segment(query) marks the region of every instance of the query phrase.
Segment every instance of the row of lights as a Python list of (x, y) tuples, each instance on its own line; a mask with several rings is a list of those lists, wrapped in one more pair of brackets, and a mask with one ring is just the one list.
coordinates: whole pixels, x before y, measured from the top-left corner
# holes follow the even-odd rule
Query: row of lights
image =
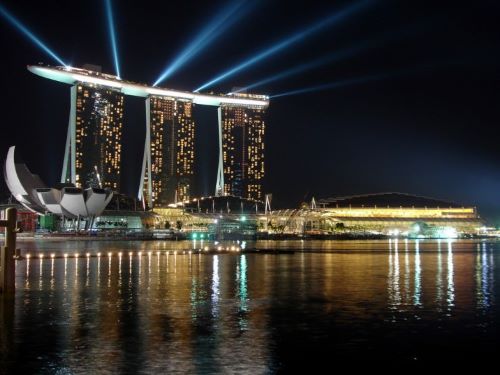
[(220, 246), (218, 247), (217, 248), (218, 251), (224, 251), (222, 250), (229, 251), (234, 251), (238, 252), (242, 250), (241, 249), (239, 246), (234, 246), (223, 248), (225, 247)]
[[(237, 246), (226, 247), (218, 246), (217, 249), (219, 251), (234, 251), (238, 252), (241, 251), (241, 248)], [(80, 258), (80, 253), (75, 253), (70, 257), (76, 258)], [(192, 250), (189, 251), (182, 251), (182, 254), (186, 254), (192, 255)], [(39, 253), (38, 258), (42, 259), (45, 257), (44, 253)], [(29, 252), (24, 256), (29, 260), (32, 256)], [(51, 253), (49, 258), (53, 259), (56, 257), (56, 253)], [(89, 258), (93, 255), (90, 253), (86, 253), (84, 257)], [(211, 249), (207, 246), (200, 250), (208, 251)], [(108, 258), (113, 256), (113, 252), (108, 252), (107, 254)], [(144, 252), (140, 251), (136, 253), (139, 256), (143, 256)], [(66, 253), (62, 256), (66, 259), (71, 255)], [(132, 251), (127, 254), (131, 257), (135, 254)], [(149, 256), (153, 255), (152, 250), (146, 253)], [(95, 256), (100, 257), (103, 255), (100, 251)], [(122, 258), (123, 252), (118, 252), (117, 255)], [(156, 253), (157, 256), (161, 256), (162, 252), (158, 251)], [(178, 253), (177, 251), (173, 251), (172, 255), (177, 255)], [(165, 255), (170, 255), (170, 251), (166, 251)]]

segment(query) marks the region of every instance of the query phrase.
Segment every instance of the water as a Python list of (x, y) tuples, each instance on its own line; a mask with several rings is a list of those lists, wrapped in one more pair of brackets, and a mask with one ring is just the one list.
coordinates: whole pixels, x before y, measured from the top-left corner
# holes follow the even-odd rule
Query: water
[[(100, 373), (263, 373), (311, 371), (326, 367), (330, 372), (347, 364), (351, 369), (362, 367), (408, 370), (418, 368), (452, 368), (471, 364), (477, 369), (495, 362), (500, 347), (499, 270), (500, 242), (394, 241), (262, 241), (248, 247), (295, 249), (295, 254), (189, 254), (187, 250), (200, 247), (200, 242), (90, 242), (64, 241), (20, 242), (23, 253), (33, 254), (31, 259), (17, 262), (16, 295), (13, 303), (4, 302), (0, 315), (0, 372), (73, 374)], [(80, 253), (80, 258), (50, 258), (51, 253), (58, 255)], [(44, 252), (42, 261), (33, 255)], [(86, 257), (86, 252), (103, 255)]]

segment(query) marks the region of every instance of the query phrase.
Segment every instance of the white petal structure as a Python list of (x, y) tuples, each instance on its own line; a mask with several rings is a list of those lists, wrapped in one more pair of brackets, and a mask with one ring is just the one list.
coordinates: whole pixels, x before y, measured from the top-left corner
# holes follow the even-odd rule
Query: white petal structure
[(58, 215), (62, 215), (62, 209), (60, 205), (61, 197), (61, 191), (57, 189), (53, 188), (45, 188), (41, 189), (36, 189), (37, 194), (39, 199), (45, 208), (50, 212)]
[(113, 197), (113, 193), (107, 189), (90, 188), (85, 190), (71, 186), (66, 186), (61, 189), (51, 188), (47, 188), (38, 176), (31, 173), (25, 164), (18, 163), (16, 164), (14, 159), (15, 145), (9, 148), (5, 163), (4, 170), (5, 180), (8, 187), (13, 196), (24, 206), (34, 212), (42, 214), (48, 212), (74, 219), (76, 218), (95, 217), (101, 215), (104, 210)]
[(113, 195), (112, 192), (102, 189), (93, 188), (85, 189), (85, 202), (88, 214), (88, 215), (93, 216), (99, 216), (110, 201)]
[(34, 212), (41, 213), (44, 211), (41, 203), (35, 191), (36, 188), (44, 188), (45, 185), (38, 176), (31, 173), (25, 164), (15, 163), (14, 155), (15, 151), (15, 146), (10, 146), (4, 166), (4, 175), (7, 186), (14, 197), (25, 207)]
[(66, 215), (70, 217), (84, 217), (88, 216), (87, 210), (82, 189), (73, 187), (66, 187), (62, 189), (61, 206)]

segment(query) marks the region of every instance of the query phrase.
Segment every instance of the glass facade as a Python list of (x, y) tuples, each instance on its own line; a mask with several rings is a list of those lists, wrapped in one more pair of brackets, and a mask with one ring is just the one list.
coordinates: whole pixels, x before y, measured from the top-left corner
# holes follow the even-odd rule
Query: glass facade
[(177, 100), (172, 98), (156, 96), (148, 97), (150, 112), (150, 127), (151, 181), (148, 181), (147, 172), (144, 178), (146, 191), (147, 184), (151, 184), (152, 203), (154, 207), (165, 207), (171, 203), (189, 200), (192, 186), (192, 180), (194, 172), (194, 150), (195, 124), (193, 118), (193, 102)]
[[(116, 191), (120, 191), (120, 166), (121, 162), (124, 97), (121, 93), (112, 89), (86, 84), (79, 83), (74, 86), (76, 90), (75, 137), (75, 183), (77, 187), (85, 188), (92, 187), (110, 188)], [(69, 173), (66, 179), (70, 181)]]
[(265, 124), (264, 118), (265, 108), (256, 106), (222, 105), (221, 110), (222, 132), (222, 151), (224, 182), (224, 195), (231, 195), (261, 201), (263, 197), (262, 184), (265, 173), (264, 162), (264, 144)]

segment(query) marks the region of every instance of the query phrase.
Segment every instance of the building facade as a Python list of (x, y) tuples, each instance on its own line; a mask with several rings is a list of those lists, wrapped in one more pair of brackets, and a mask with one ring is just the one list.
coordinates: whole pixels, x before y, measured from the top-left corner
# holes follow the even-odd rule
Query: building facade
[(265, 174), (265, 165), (264, 158), (265, 144), (264, 137), (265, 133), (264, 106), (244, 106), (225, 104), (220, 107), (219, 111), (222, 140), (222, 163), (223, 183), (221, 187), (223, 190), (222, 195), (232, 195), (244, 198), (263, 201), (263, 181)]
[(193, 182), (195, 149), (194, 151), (195, 123), (193, 117), (193, 101), (176, 99), (160, 96), (151, 96), (146, 99), (146, 113), (147, 119), (146, 140), (142, 173), (142, 181), (139, 194), (148, 203), (149, 207), (165, 207), (169, 204), (189, 200)]
[(294, 210), (273, 211), (268, 219), (267, 226), (284, 233), (317, 234), (331, 234), (365, 232), (388, 235), (401, 235), (405, 237), (426, 238), (445, 238), (457, 236), (461, 233), (475, 234), (485, 225), (476, 208), (446, 201), (425, 197), (401, 193), (390, 192), (343, 197), (330, 198), (318, 200), (318, 208), (305, 208)]
[(81, 188), (109, 188), (115, 191), (120, 191), (122, 139), (124, 96), (119, 91), (93, 84), (85, 83), (76, 83), (71, 89), (71, 107), (63, 169), (61, 183), (72, 183)]

